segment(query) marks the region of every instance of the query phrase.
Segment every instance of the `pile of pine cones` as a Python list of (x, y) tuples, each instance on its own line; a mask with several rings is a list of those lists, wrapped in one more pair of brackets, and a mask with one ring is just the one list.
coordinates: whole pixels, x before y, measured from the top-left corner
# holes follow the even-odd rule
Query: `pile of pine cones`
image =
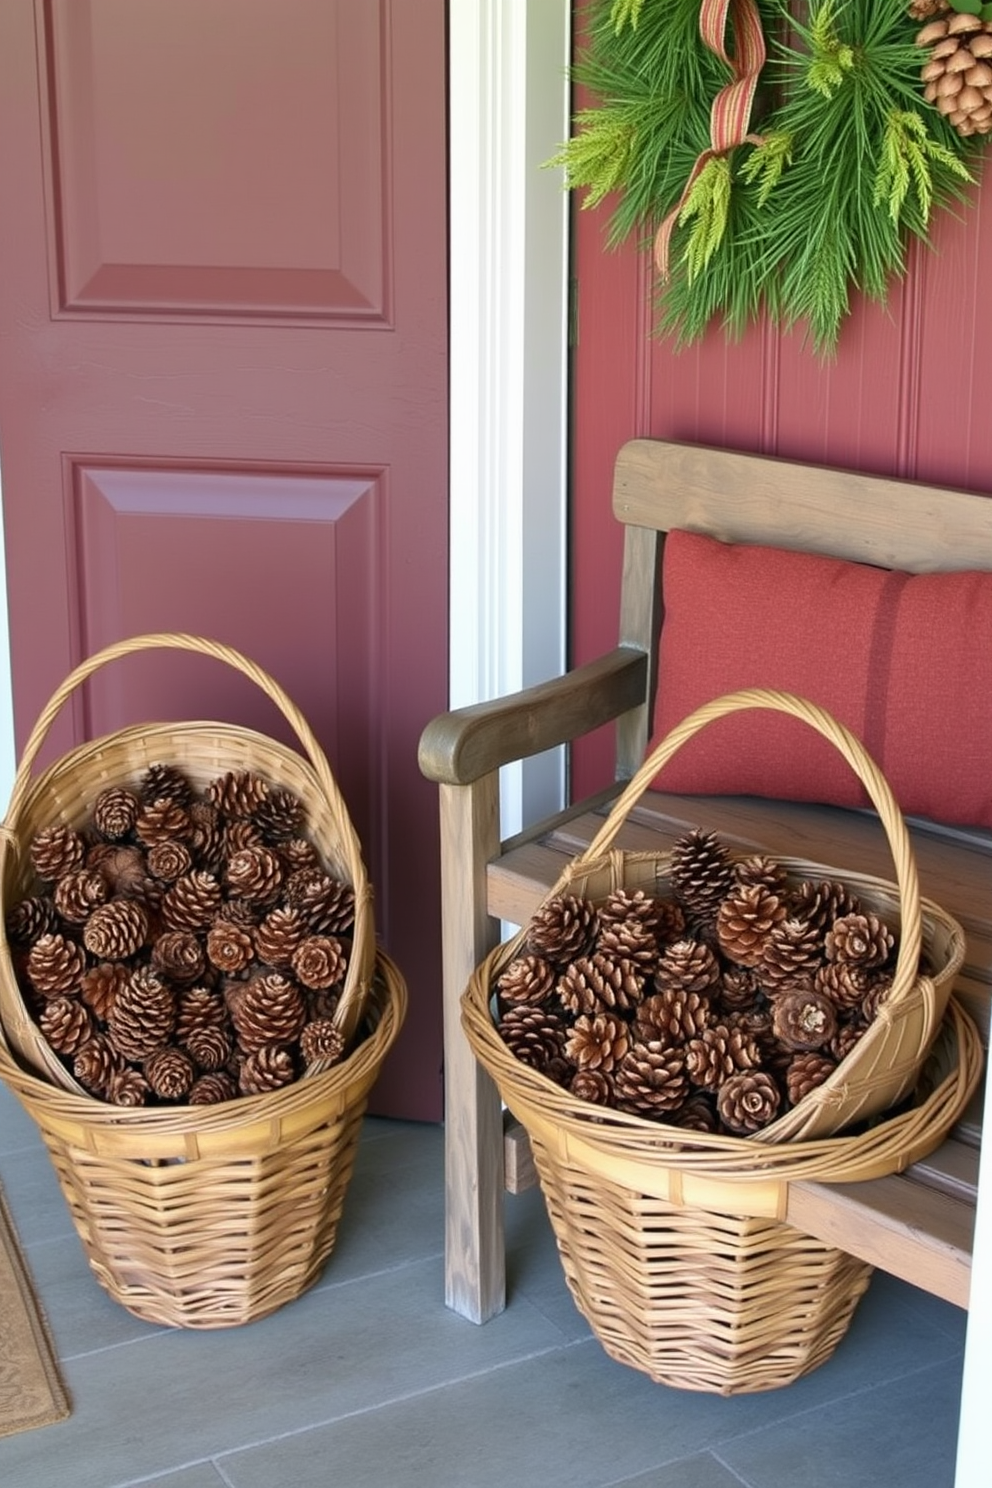
[(496, 980), (498, 1032), (516, 1057), (580, 1098), (696, 1131), (743, 1137), (760, 1131), (826, 1079), (868, 1028), (891, 983), (897, 946), (894, 931), (839, 881), (791, 881), (781, 863), (762, 855), (735, 860), (715, 834), (694, 829), (676, 842), (670, 860), (670, 897), (653, 897), (642, 890), (617, 890), (601, 904), (565, 893), (550, 898), (530, 922), (521, 949)]
[(296, 1080), (308, 1067), (328, 1068), (343, 1056), (342, 1038), (332, 1019), (347, 971), (354, 921), (354, 890), (327, 872), (305, 830), (305, 807), (293, 791), (271, 785), (250, 770), (230, 771), (198, 793), (177, 767), (156, 763), (134, 788), (108, 786), (94, 801), (91, 819), (78, 831), (58, 823), (36, 832), (29, 849), (37, 882), (6, 915), (6, 931), (23, 999), (47, 1041), (78, 1082), (93, 1096), (117, 1105), (210, 1104), (280, 1088)]

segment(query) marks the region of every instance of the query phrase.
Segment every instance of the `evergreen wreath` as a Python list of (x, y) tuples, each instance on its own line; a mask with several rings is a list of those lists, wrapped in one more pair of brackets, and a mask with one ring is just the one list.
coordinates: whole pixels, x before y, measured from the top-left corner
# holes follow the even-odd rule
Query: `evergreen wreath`
[(803, 323), (818, 355), (832, 355), (854, 291), (884, 304), (891, 279), (905, 273), (907, 246), (912, 237), (928, 242), (932, 213), (964, 200), (992, 127), (992, 5), (973, 0), (658, 0), (591, 0), (586, 40), (571, 70), (595, 102), (574, 115), (571, 137), (549, 164), (564, 167), (566, 188), (581, 190), (585, 209), (611, 199), (608, 240), (613, 246), (633, 235), (653, 248), (658, 271), (657, 329), (680, 345), (698, 340), (714, 319), (734, 338), (762, 315), (786, 329)]

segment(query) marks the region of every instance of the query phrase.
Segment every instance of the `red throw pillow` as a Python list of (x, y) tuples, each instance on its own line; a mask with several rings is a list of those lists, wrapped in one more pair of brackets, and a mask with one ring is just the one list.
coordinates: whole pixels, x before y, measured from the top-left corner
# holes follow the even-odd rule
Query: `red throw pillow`
[[(654, 719), (654, 743), (697, 707), (733, 690), (754, 686), (791, 692), (821, 705), (854, 732), (884, 772), (903, 812), (958, 824), (992, 827), (992, 573), (980, 571), (918, 575), (760, 545), (728, 544), (701, 534), (673, 531), (666, 536), (664, 555), (664, 616), (660, 644), (660, 679)], [(869, 804), (862, 785), (835, 748), (801, 721), (766, 710), (750, 710), (719, 718), (684, 745), (657, 776), (658, 789), (689, 794), (743, 794), (852, 806)]]

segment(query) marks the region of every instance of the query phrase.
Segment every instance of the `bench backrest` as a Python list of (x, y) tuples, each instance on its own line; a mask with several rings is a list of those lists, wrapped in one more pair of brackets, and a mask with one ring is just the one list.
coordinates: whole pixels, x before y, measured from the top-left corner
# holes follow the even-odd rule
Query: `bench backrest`
[(652, 671), (646, 706), (623, 719), (618, 738), (618, 774), (630, 775), (644, 757), (657, 681), (654, 671), (664, 599), (660, 580), (664, 533), (674, 528), (704, 533), (728, 542), (760, 543), (914, 572), (992, 569), (992, 498), (905, 481), (823, 468), (783, 460), (656, 440), (634, 440), (621, 447), (614, 471), (613, 512), (626, 527), (619, 641), (646, 651)]

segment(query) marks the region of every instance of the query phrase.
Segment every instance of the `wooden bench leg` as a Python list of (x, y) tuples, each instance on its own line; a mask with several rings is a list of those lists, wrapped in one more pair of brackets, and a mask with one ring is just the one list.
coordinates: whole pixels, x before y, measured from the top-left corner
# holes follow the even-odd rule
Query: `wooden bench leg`
[(501, 1101), (492, 1080), (477, 1063), (460, 1025), (460, 998), (471, 975), (498, 937), (498, 924), (486, 912), (486, 865), (499, 847), (498, 777), (495, 773), (467, 786), (440, 786), (445, 1108), (445, 1299), (447, 1306), (470, 1320), (481, 1324), (505, 1307), (503, 1124)]

